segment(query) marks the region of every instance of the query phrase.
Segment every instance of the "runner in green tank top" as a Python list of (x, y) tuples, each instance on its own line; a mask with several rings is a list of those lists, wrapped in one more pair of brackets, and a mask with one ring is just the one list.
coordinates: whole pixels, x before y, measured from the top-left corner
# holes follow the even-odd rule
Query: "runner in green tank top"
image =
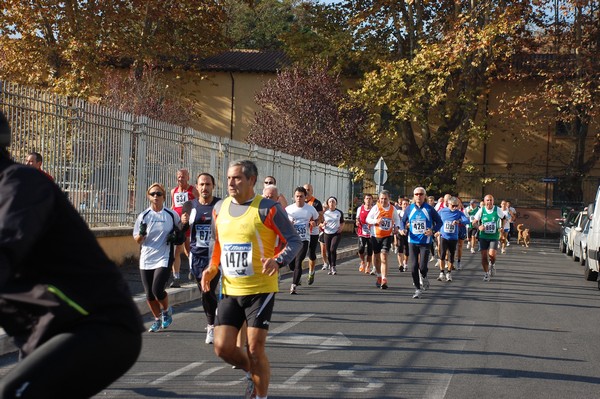
[(489, 194), (484, 197), (484, 205), (475, 215), (473, 219), (473, 225), (478, 227), (479, 233), (479, 240), (482, 266), (485, 273), (482, 281), (489, 281), (492, 276), (495, 276), (496, 271), (495, 269), (496, 255), (499, 242), (501, 221), (505, 216), (504, 212), (498, 207), (494, 205), (494, 197)]

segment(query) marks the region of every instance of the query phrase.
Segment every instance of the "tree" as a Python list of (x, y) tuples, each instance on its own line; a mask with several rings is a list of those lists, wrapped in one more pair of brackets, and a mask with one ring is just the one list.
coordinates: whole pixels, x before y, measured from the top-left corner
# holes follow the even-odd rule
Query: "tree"
[[(529, 47), (537, 53), (538, 57), (529, 57), (525, 54), (520, 55), (527, 60), (524, 68), (513, 70), (506, 74), (507, 79), (516, 80), (525, 80), (536, 82), (536, 89), (520, 96), (500, 110), (501, 114), (510, 118), (519, 117), (524, 119), (528, 115), (543, 115), (537, 118), (529, 118), (530, 123), (545, 126), (554, 126), (572, 138), (572, 151), (555, 152), (554, 159), (563, 165), (559, 182), (555, 186), (555, 190), (561, 192), (564, 199), (573, 202), (583, 202), (582, 180), (597, 164), (600, 157), (600, 135), (596, 134), (593, 139), (589, 140), (591, 122), (600, 115), (598, 108), (600, 101), (600, 7), (597, 1), (561, 0), (547, 0), (537, 2), (532, 27), (537, 33), (535, 46)], [(591, 143), (592, 149), (586, 148)]]
[(133, 69), (125, 77), (113, 71), (107, 72), (104, 85), (106, 92), (100, 101), (103, 105), (136, 115), (145, 115), (151, 118), (182, 126), (188, 125), (193, 113), (193, 108), (192, 104), (181, 99), (169, 92), (169, 87), (161, 81), (161, 75), (157, 69), (148, 66), (143, 69), (141, 78), (136, 77)]
[(0, 61), (0, 78), (51, 88), (62, 94), (86, 96), (96, 94), (107, 65), (133, 66), (137, 78), (141, 77), (145, 65), (158, 65), (171, 68), (188, 66), (193, 59), (209, 55), (223, 47), (222, 30), (225, 14), (218, 0), (199, 2), (195, 0), (115, 0), (109, 1), (87, 0), (66, 0), (28, 1), (6, 0), (4, 9), (0, 14), (0, 48), (4, 49)]
[(362, 108), (351, 103), (342, 88), (339, 75), (329, 75), (326, 66), (316, 64), (308, 68), (294, 67), (279, 73), (276, 79), (269, 81), (256, 97), (256, 102), (262, 108), (257, 113), (247, 141), (260, 146), (329, 164), (351, 164), (370, 148), (364, 134), (366, 115)]
[(242, 0), (226, 0), (225, 5), (228, 21), (225, 27), (225, 35), (231, 48), (241, 49), (282, 50), (281, 36), (294, 24), (297, 0), (258, 0), (250, 2)]
[[(405, 166), (409, 173), (429, 190), (436, 192), (456, 192), (456, 181), (462, 169), (469, 141), (484, 136), (480, 105), (499, 66), (507, 62), (520, 44), (527, 21), (527, 9), (518, 1), (476, 1), (464, 2), (448, 1), (426, 2), (416, 1), (412, 2), (371, 1), (369, 10), (379, 18), (373, 29), (384, 31), (389, 29), (393, 37), (386, 42), (394, 47), (390, 57), (379, 62), (377, 69), (365, 75), (361, 87), (353, 92), (354, 99), (364, 104), (371, 104), (370, 129), (375, 144), (392, 164)], [(373, 15), (369, 14), (356, 21), (365, 24)]]

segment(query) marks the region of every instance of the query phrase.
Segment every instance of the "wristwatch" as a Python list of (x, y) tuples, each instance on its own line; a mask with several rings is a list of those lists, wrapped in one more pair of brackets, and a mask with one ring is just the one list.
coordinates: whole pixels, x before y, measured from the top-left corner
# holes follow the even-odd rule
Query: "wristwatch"
[(281, 256), (277, 256), (279, 257), (275, 258), (276, 263), (278, 264), (279, 268), (281, 268), (285, 265), (283, 261), (283, 258)]

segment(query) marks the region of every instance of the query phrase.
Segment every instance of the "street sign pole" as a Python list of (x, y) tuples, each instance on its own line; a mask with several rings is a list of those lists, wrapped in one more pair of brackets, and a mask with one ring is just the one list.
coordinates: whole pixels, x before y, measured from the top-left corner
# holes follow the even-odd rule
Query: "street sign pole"
[(388, 169), (383, 157), (380, 157), (374, 169), (375, 173), (374, 174), (374, 181), (376, 184), (376, 193), (378, 194), (384, 189), (384, 185), (388, 178), (387, 171)]

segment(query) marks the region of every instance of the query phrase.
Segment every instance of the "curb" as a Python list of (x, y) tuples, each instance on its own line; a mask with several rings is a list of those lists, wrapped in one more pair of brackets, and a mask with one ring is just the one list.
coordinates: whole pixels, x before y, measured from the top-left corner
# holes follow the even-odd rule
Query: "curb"
[[(200, 293), (195, 282), (183, 283), (181, 288), (167, 288), (169, 296), (169, 304), (174, 305), (196, 301), (200, 301)], [(12, 338), (9, 336), (0, 327), (0, 355), (16, 352), (18, 350), (13, 343)], [(150, 311), (144, 294), (134, 295), (134, 300), (141, 315), (143, 316), (150, 313)], [(357, 258), (357, 249), (352, 247), (345, 247), (338, 250), (337, 257), (338, 261), (344, 261), (353, 257)], [(286, 278), (294, 274), (287, 265), (280, 270), (281, 278)], [(306, 259), (303, 265), (303, 269), (308, 269), (308, 262)], [(323, 258), (318, 254), (317, 263)]]

